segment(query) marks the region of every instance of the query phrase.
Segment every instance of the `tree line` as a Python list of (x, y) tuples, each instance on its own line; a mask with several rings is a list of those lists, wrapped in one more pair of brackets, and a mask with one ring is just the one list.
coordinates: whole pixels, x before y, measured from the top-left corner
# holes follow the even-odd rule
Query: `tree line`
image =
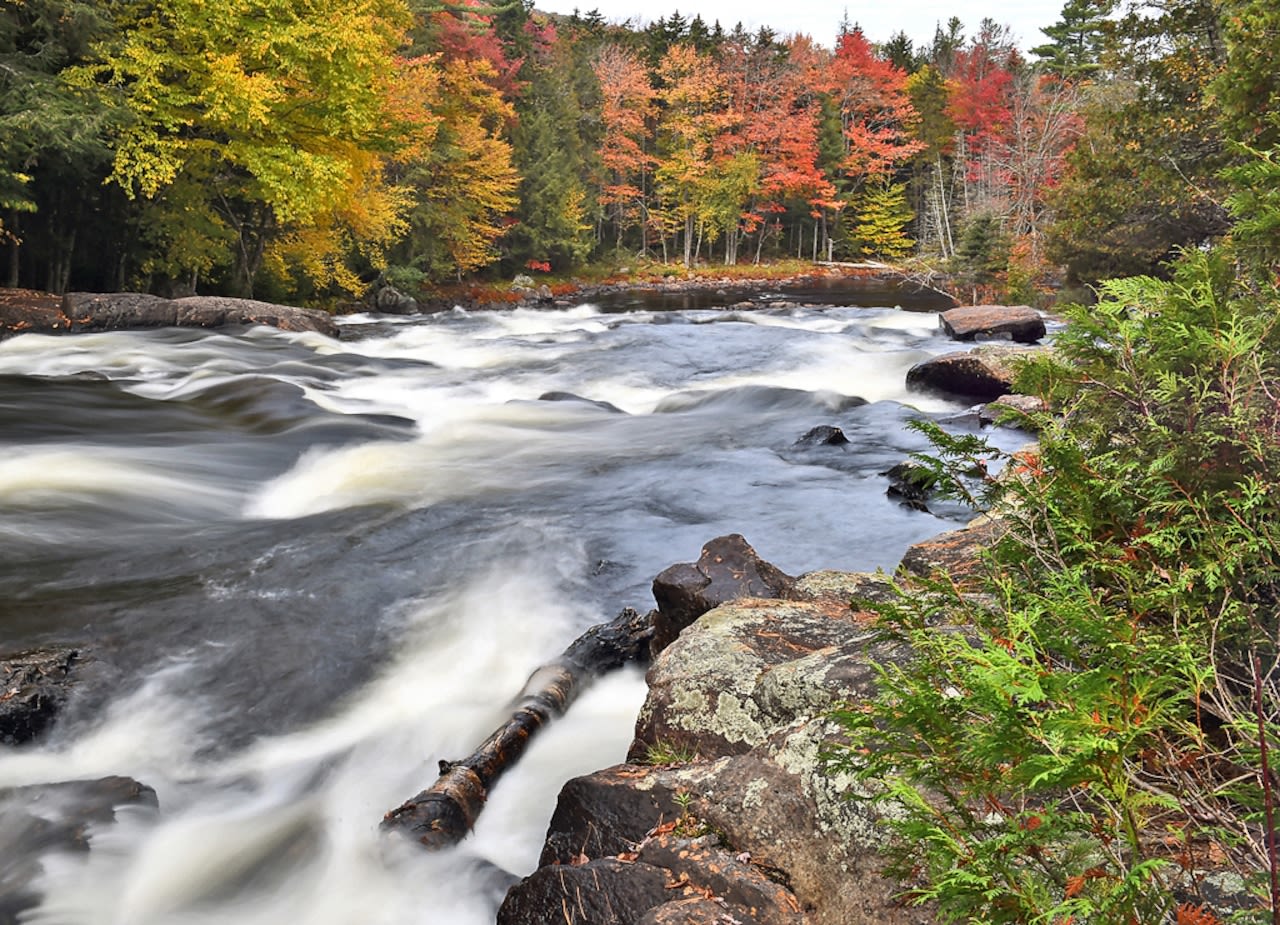
[(1258, 126), (1253, 149), (1223, 144), (1224, 105), (1241, 112), (1276, 81), (1258, 57), (1249, 81), (1211, 93), (1230, 53), (1225, 33), (1244, 0), (1171, 0), (1158, 6), (1119, 10), (1115, 0), (1071, 0), (1030, 56), (1020, 53), (1007, 28), (985, 19), (972, 36), (953, 18), (922, 48), (901, 32), (878, 46), (845, 21), (829, 43), (666, 15), (643, 27), (607, 23), (596, 13), (548, 17), (523, 0), (483, 7), (479, 0), (229, 0), (215, 5), (193, 0), (10, 0), (0, 13), (0, 283), (38, 288), (205, 290), (319, 301), (359, 291), (379, 275), (409, 288), (475, 274), (568, 273), (589, 260), (740, 263), (787, 257), (835, 260), (923, 255), (943, 263), (973, 287), (1028, 299), (1062, 267), (1073, 284), (1156, 269), (1176, 252), (1229, 229), (1223, 169), (1257, 169), (1275, 127)]

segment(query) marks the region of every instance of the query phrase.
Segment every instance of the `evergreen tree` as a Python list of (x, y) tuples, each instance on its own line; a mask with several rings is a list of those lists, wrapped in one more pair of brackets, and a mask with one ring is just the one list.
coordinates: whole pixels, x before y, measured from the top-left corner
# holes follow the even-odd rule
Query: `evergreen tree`
[(534, 65), (529, 85), (517, 108), (518, 121), (512, 136), (515, 166), (520, 174), (518, 221), (508, 236), (511, 258), (518, 265), (550, 263), (555, 270), (569, 269), (580, 264), (591, 250), (589, 207), (584, 179), (586, 154), (579, 126), (582, 120), (581, 104), (572, 78), (572, 61), (566, 44), (561, 43), (546, 51), (544, 60)]
[(1115, 0), (1067, 0), (1058, 23), (1040, 30), (1050, 41), (1031, 49), (1031, 53), (1041, 59), (1037, 65), (1044, 70), (1070, 79), (1094, 73), (1101, 67), (1100, 60), (1103, 48), (1107, 18), (1115, 9)]

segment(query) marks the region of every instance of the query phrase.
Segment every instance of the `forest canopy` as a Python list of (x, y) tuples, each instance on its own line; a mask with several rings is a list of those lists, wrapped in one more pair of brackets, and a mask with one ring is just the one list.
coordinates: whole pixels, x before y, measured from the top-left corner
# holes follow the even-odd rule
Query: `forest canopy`
[[(1181, 248), (1204, 245), (1232, 226), (1224, 170), (1274, 171), (1275, 119), (1257, 102), (1275, 88), (1266, 70), (1229, 84), (1214, 83), (1230, 63), (1231, 28), (1274, 43), (1274, 14), (1257, 3), (1171, 0), (1157, 8), (1119, 8), (1113, 0), (1071, 0), (1027, 54), (995, 20), (939, 23), (933, 41), (918, 47), (903, 32), (878, 45), (845, 22), (830, 36), (783, 35), (670, 14), (641, 27), (608, 23), (597, 13), (547, 16), (525, 2), (237, 0), (212, 5), (190, 0), (21, 0), (0, 5), (0, 282), (36, 288), (207, 290), (321, 302), (360, 292), (380, 275), (408, 288), (479, 274), (508, 279), (523, 272), (571, 273), (586, 262), (740, 263), (783, 258), (841, 260), (922, 258), (950, 271), (967, 292), (1033, 301), (1039, 289), (1161, 269)], [(1264, 56), (1234, 63), (1257, 70)]]

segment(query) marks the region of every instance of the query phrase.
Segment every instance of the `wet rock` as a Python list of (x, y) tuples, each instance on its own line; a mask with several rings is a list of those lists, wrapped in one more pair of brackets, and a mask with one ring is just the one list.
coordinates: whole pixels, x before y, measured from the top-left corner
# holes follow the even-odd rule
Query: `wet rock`
[(75, 668), (82, 658), (79, 649), (56, 647), (28, 651), (0, 657), (0, 743), (14, 746), (30, 742), (45, 732), (58, 716), (75, 682)]
[(906, 460), (895, 465), (883, 473), (889, 480), (886, 494), (917, 510), (927, 510), (927, 502), (934, 493), (936, 478), (934, 474), (927, 466), (912, 460)]
[(674, 899), (667, 887), (671, 882), (665, 872), (654, 866), (606, 857), (580, 864), (542, 867), (509, 891), (498, 912), (496, 925), (634, 925), (647, 911)]
[(961, 396), (992, 399), (1011, 392), (1014, 375), (1014, 363), (1018, 358), (1031, 355), (1037, 348), (983, 345), (966, 352), (951, 353), (929, 359), (910, 368), (906, 377), (906, 384), (912, 389), (938, 391)]
[(570, 402), (593, 406), (602, 410), (618, 414), (625, 414), (626, 412), (609, 402), (590, 399), (570, 392), (560, 391), (551, 391), (540, 394), (537, 401)]
[(98, 780), (65, 782), (0, 790), (0, 925), (22, 922), (22, 913), (40, 902), (41, 896), (36, 884), (42, 872), (41, 857), (48, 852), (85, 852), (90, 848), (93, 829), (114, 822), (117, 808), (125, 806), (154, 808), (158, 805), (154, 790), (130, 778), (109, 777)]
[[(840, 730), (827, 717), (834, 705), (868, 696), (877, 680), (870, 659), (892, 662), (905, 656), (898, 647), (876, 640), (867, 614), (854, 611), (849, 601), (889, 592), (886, 577), (825, 572), (802, 577), (793, 588), (804, 601), (742, 600), (724, 604), (702, 617), (661, 654), (649, 672), (650, 694), (639, 719), (631, 755), (682, 752), (681, 760), (661, 765), (625, 764), (576, 779), (564, 787), (549, 832), (543, 864), (631, 853), (640, 861), (662, 867), (661, 851), (644, 838), (652, 828), (685, 816), (719, 837), (724, 854), (688, 849), (693, 860), (740, 876), (742, 867), (755, 872), (795, 897), (798, 907), (761, 902), (784, 920), (824, 925), (921, 924), (934, 921), (929, 910), (901, 908), (892, 898), (899, 888), (883, 875), (881, 809), (867, 801), (850, 799), (853, 780), (824, 770), (819, 754), (839, 738)], [(648, 922), (682, 922), (678, 909), (646, 912)], [(727, 901), (717, 884), (689, 870), (687, 875)]]
[(655, 827), (680, 815), (681, 811), (675, 800), (677, 786), (662, 783), (652, 766), (620, 765), (570, 780), (563, 786), (550, 822), (538, 866), (572, 863), (575, 858), (582, 856), (593, 858), (617, 855), (631, 850)]
[(850, 442), (847, 437), (839, 427), (828, 425), (820, 425), (811, 429), (796, 442), (796, 446), (844, 445)]
[(707, 904), (716, 907), (720, 918), (708, 920), (721, 923), (732, 921), (747, 925), (802, 925), (806, 921), (793, 894), (717, 844), (714, 837), (687, 838), (666, 833), (644, 839), (636, 848), (621, 857), (587, 858), (582, 854), (568, 864), (541, 867), (509, 892), (498, 914), (498, 925), (542, 925), (554, 922), (587, 925), (638, 925), (642, 923), (688, 923), (702, 920), (688, 916), (705, 914)]
[(653, 593), (658, 606), (651, 652), (654, 656), (672, 642), (688, 626), (709, 610), (727, 601), (742, 597), (765, 598), (785, 597), (794, 580), (760, 557), (740, 534), (732, 534), (714, 539), (705, 545), (697, 562), (673, 565), (657, 576), (653, 583)]
[(944, 533), (910, 547), (904, 555), (899, 566), (899, 573), (929, 578), (937, 578), (945, 574), (962, 586), (969, 583), (982, 572), (981, 554), (997, 542), (1006, 527), (998, 520), (987, 516), (981, 516), (962, 529)]
[(418, 313), (419, 309), (418, 300), (389, 285), (379, 289), (374, 300), (374, 305), (376, 310), (383, 313), (405, 315)]
[(969, 341), (979, 339), (1006, 338), (1021, 343), (1035, 343), (1046, 335), (1046, 325), (1038, 312), (1027, 306), (980, 305), (950, 309), (940, 315), (940, 326), (946, 334), (956, 340)]

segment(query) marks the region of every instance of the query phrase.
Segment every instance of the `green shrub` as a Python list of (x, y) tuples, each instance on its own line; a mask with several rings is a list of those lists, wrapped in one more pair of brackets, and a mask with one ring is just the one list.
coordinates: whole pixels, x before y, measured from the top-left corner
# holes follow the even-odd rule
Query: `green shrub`
[(1139, 277), (1104, 284), (1097, 306), (1073, 309), (1053, 355), (1027, 364), (1018, 384), (1048, 399), (1056, 414), (1043, 418), (1039, 455), (1011, 460), (1006, 473), (973, 491), (963, 475), (979, 457), (989, 468), (996, 451), (931, 430), (936, 454), (928, 461), (953, 489), (999, 513), (1010, 529), (990, 555), (982, 593), (973, 595), (942, 581), (913, 589), (880, 609), (882, 631), (916, 650), (909, 664), (885, 667), (877, 700), (841, 712), (851, 742), (831, 759), (835, 767), (882, 783), (880, 798), (898, 803), (892, 858), (909, 900), (936, 901), (944, 920), (998, 923), (1134, 923), (1195, 920), (1199, 878), (1209, 871), (1248, 882), (1255, 910), (1237, 917), (1270, 921), (1269, 858), (1259, 723), (1274, 748), (1280, 680), (1276, 645), (1280, 600), (1280, 295), (1239, 280), (1223, 256), (1197, 252), (1183, 257), (1169, 282)]

